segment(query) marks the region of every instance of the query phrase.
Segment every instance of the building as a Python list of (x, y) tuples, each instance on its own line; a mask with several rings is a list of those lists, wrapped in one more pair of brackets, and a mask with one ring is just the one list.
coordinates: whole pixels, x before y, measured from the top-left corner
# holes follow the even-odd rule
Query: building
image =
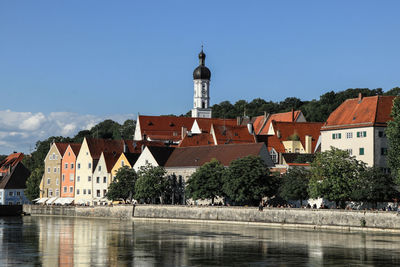
[(42, 178), (41, 187), (40, 198), (47, 198), (60, 197), (61, 183), (61, 168), (62, 158), (69, 144), (67, 143), (63, 143), (53, 142), (50, 146), (49, 152), (47, 154), (44, 160), (45, 170), (44, 168), (44, 173)]
[(205, 60), (206, 56), (202, 49), (198, 56), (199, 58), (199, 66), (193, 71), (194, 91), (194, 97), (192, 113), (192, 117), (197, 118), (212, 118), (212, 111), (210, 105), (210, 86), (209, 88), (210, 83), (211, 73), (209, 69), (205, 65)]
[(70, 143), (67, 148), (62, 159), (62, 165), (61, 163), (62, 168), (61, 177), (61, 198), (73, 198), (75, 190), (75, 178), (76, 162), (76, 158), (80, 150), (81, 144)]
[(140, 170), (141, 167), (146, 165), (149, 164), (155, 167), (162, 166), (164, 166), (170, 156), (174, 150), (176, 148), (172, 147), (159, 147), (147, 146), (140, 155), (136, 161), (133, 167), (136, 171)]
[(140, 153), (121, 153), (121, 154), (117, 160), (112, 168), (111, 173), (112, 181), (110, 181), (110, 183), (115, 179), (117, 171), (122, 167), (126, 166), (130, 168), (134, 168), (133, 167), (140, 155)]
[(30, 175), (30, 172), (21, 162), (24, 156), (23, 153), (13, 153), (7, 157), (7, 158), (0, 162), (0, 205), (17, 205), (26, 204), (30, 201), (25, 197), (24, 192), (26, 188), (26, 181)]
[(325, 151), (333, 147), (348, 151), (351, 155), (364, 162), (369, 166), (374, 166), (381, 167), (385, 172), (389, 172), (386, 156), (388, 147), (385, 131), (388, 121), (392, 119), (390, 115), (395, 96), (379, 96), (363, 97), (360, 93), (358, 98), (348, 99), (332, 112), (324, 125), (321, 129), (321, 150)]

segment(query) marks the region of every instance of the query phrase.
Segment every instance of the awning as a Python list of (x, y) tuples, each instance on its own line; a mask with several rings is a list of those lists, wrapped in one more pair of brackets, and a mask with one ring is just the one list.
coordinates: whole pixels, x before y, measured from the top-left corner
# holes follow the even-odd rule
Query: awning
[(32, 202), (35, 202), (40, 200), (40, 198), (35, 198), (37, 199), (32, 200)]
[(52, 203), (54, 204), (62, 204), (63, 202), (63, 198), (59, 198)]
[(45, 202), (49, 199), (47, 198), (41, 198), (36, 202), (40, 204), (40, 203), (44, 203)]
[(56, 201), (55, 200), (57, 199), (57, 197), (53, 197), (49, 199), (46, 201), (47, 206), (48, 205), (54, 204), (52, 203)]
[(64, 198), (63, 200), (63, 204), (71, 204), (74, 200), (74, 198)]

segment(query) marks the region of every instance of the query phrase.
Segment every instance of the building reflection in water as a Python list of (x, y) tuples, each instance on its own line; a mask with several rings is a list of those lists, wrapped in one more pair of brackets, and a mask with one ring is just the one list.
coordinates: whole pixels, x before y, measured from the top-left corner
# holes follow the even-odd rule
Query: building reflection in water
[(51, 217), (27, 217), (15, 219), (0, 220), (0, 246), (1, 252), (0, 265), (48, 266), (179, 266), (222, 265), (226, 266), (239, 265), (254, 265), (285, 266), (289, 265), (306, 266), (335, 265), (346, 265), (350, 264), (375, 266), (392, 265), (399, 265), (400, 261), (398, 235), (319, 231), (307, 230), (288, 230), (242, 225), (157, 223), (149, 222), (138, 222), (104, 219), (63, 218)]

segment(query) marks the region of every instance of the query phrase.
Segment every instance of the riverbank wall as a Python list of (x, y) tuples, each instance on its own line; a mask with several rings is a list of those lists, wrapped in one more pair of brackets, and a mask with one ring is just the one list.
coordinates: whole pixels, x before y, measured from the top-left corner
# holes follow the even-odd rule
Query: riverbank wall
[(265, 208), (260, 212), (257, 207), (227, 207), (193, 206), (151, 205), (138, 205), (134, 207), (133, 205), (83, 207), (81, 206), (53, 206), (23, 205), (23, 211), (32, 215), (46, 215), (76, 217), (113, 218), (121, 219), (150, 220), (176, 221), (180, 220), (198, 222), (210, 222), (252, 224), (260, 224), (285, 227), (285, 226), (315, 228), (321, 228), (367, 230), (390, 230), (400, 232), (400, 214), (392, 211), (367, 211), (345, 210), (311, 209), (297, 209)]

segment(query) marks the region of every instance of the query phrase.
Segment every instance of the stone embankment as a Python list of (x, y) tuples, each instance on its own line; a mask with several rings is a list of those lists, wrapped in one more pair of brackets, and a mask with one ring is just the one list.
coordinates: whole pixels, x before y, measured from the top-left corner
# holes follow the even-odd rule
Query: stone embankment
[(175, 221), (181, 220), (195, 222), (215, 222), (226, 223), (259, 224), (268, 226), (291, 227), (301, 227), (325, 229), (366, 230), (383, 230), (396, 232), (400, 232), (400, 216), (397, 212), (381, 211), (358, 211), (318, 209), (292, 209), (266, 208), (260, 212), (257, 207), (220, 207), (198, 206), (179, 206), (157, 205), (140, 205), (134, 206), (130, 205), (112, 206), (114, 207), (104, 206), (87, 207), (77, 206), (52, 206), (24, 205), (23, 211), (32, 215), (49, 215), (77, 217), (112, 218), (142, 220), (152, 220)]

